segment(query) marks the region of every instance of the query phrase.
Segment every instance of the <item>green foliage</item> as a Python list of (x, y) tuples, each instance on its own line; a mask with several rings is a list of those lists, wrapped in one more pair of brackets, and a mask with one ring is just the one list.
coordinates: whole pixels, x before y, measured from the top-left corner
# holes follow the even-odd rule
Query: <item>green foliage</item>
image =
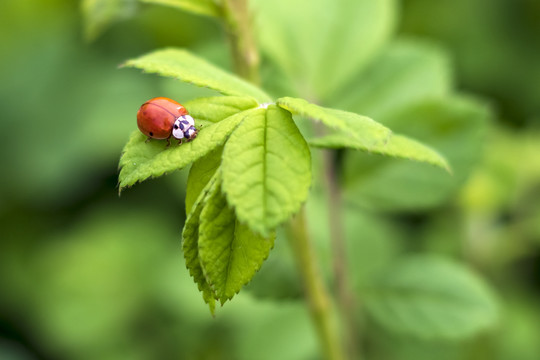
[(207, 282), (210, 286), (216, 298), (220, 300), (222, 304), (240, 291), (241, 287), (250, 281), (254, 274), (258, 271), (269, 254), (274, 242), (274, 235), (269, 235), (266, 239), (251, 231), (248, 227), (237, 220), (234, 210), (228, 205), (225, 196), (221, 191), (221, 184), (218, 179), (208, 194), (205, 205), (200, 215), (199, 235), (198, 242), (200, 264)]
[(488, 327), (493, 326), (497, 319), (497, 305), (492, 294), (477, 276), (459, 265), (440, 258), (414, 256), (408, 258), (404, 257), (397, 263), (393, 265), (364, 293), (366, 308), (376, 321), (385, 327), (395, 331), (425, 338), (449, 338), (456, 339), (469, 337)]
[(199, 86), (207, 87), (226, 95), (241, 96), (250, 96), (261, 102), (266, 102), (271, 99), (265, 92), (251, 84), (217, 67), (205, 60), (185, 50), (169, 48), (171, 49), (159, 50), (137, 58), (127, 61), (124, 66), (142, 69), (146, 72), (160, 74), (158, 75), (174, 78)]
[(209, 192), (215, 188), (219, 189), (220, 183), (217, 181), (216, 176), (213, 176), (206, 185), (199, 195), (196, 202), (192, 206), (193, 208), (187, 217), (182, 236), (183, 238), (183, 244), (182, 244), (186, 266), (202, 294), (205, 301), (209, 306), (210, 310), (213, 314), (215, 310), (215, 298), (213, 290), (207, 280), (199, 258), (199, 235), (200, 219), (201, 213), (207, 201)]
[(187, 144), (165, 147), (161, 141), (146, 143), (143, 135), (135, 132), (125, 147), (120, 163), (120, 190), (137, 182), (194, 164), (189, 176), (186, 209), (189, 215), (184, 232), (184, 248), (187, 267), (213, 312), (215, 299), (223, 302), (232, 298), (253, 276), (267, 257), (273, 244), (274, 230), (298, 211), (307, 198), (311, 180), (311, 155), (306, 141), (293, 121), (292, 114), (318, 120), (338, 133), (325, 138), (313, 140), (317, 146), (334, 147), (347, 147), (392, 156), (408, 158), (433, 164), (448, 169), (448, 165), (440, 155), (431, 149), (403, 136), (393, 135), (389, 129), (369, 118), (353, 113), (310, 104), (306, 100), (287, 97), (278, 99), (275, 104), (258, 105), (257, 101), (267, 101), (268, 97), (263, 91), (183, 50), (167, 49), (127, 61), (126, 65), (213, 89), (231, 96), (196, 99), (185, 105), (201, 127), (197, 138)]
[(198, 98), (184, 103), (184, 105), (189, 112), (191, 116), (195, 118), (200, 123), (206, 126), (207, 125), (221, 121), (226, 118), (242, 111), (257, 107), (258, 103), (253, 99), (248, 97), (220, 96), (204, 98)]
[[(404, 136), (392, 134), (383, 146), (375, 146), (368, 150), (369, 152), (386, 156), (402, 158), (423, 162), (438, 166), (445, 169), (450, 172), (451, 170), (447, 162), (441, 154), (417, 141), (411, 139)], [(349, 148), (361, 150), (367, 150), (363, 145), (358, 143), (356, 139), (352, 138), (346, 133), (338, 133), (310, 140), (309, 144), (313, 146), (325, 148)]]
[[(355, 152), (346, 153), (344, 172), (345, 189), (348, 200), (360, 206), (391, 211), (429, 208), (440, 204), (451, 196), (467, 177), (475, 164), (480, 158), (484, 133), (491, 112), (484, 105), (472, 99), (460, 97), (449, 97), (442, 99), (433, 99), (419, 102), (389, 116), (386, 124), (397, 131), (427, 143), (448, 159), (453, 172), (453, 177), (432, 168), (419, 163), (401, 162), (390, 159), (382, 159)], [(401, 186), (391, 186), (397, 183)]]
[(340, 107), (347, 110), (364, 114), (385, 123), (387, 118), (393, 113), (425, 99), (443, 98), (451, 93), (452, 81), (452, 70), (445, 52), (440, 48), (432, 44), (413, 39), (401, 38), (390, 43), (366, 66), (365, 70), (339, 91), (335, 93), (331, 100)]
[(292, 112), (293, 114), (311, 118), (320, 121), (328, 127), (341, 131), (347, 134), (357, 142), (359, 148), (369, 151), (378, 146), (383, 146), (388, 140), (392, 131), (387, 128), (367, 117), (339, 110), (324, 108), (317, 105), (308, 103), (307, 100), (291, 98), (282, 98), (277, 100), (278, 105)]
[(307, 197), (311, 179), (311, 161), (309, 148), (293, 121), (290, 113), (274, 105), (270, 105), (268, 109), (255, 112), (240, 125), (226, 144), (223, 155), (223, 189), (230, 204), (235, 207), (238, 218), (255, 231), (266, 236), (298, 210)]
[(113, 23), (119, 20), (127, 18), (133, 15), (136, 9), (136, 5), (137, 0), (81, 0), (81, 9), (84, 20), (84, 29), (86, 40), (94, 40), (108, 27)]
[(535, 126), (539, 124), (537, 100), (540, 93), (540, 81), (531, 81), (540, 77), (540, 48), (533, 45), (540, 33), (540, 28), (537, 19), (540, 15), (540, 6), (536, 0), (526, 0), (519, 2), (508, 3), (503, 0), (457, 0), (451, 3), (414, 0), (404, 8), (403, 31), (411, 35), (437, 39), (451, 51), (459, 70), (460, 86), (482, 94), (497, 102), (497, 109), (502, 123), (518, 125), (531, 125)]
[(215, 1), (211, 0), (138, 0), (144, 3), (164, 5), (201, 15), (212, 16), (214, 17), (219, 15), (219, 9)]
[(363, 0), (352, 1), (342, 0), (324, 0), (307, 2), (303, 0), (280, 0), (274, 1), (256, 0), (253, 5), (257, 13), (258, 29), (262, 51), (268, 56), (284, 75), (282, 81), (291, 81), (291, 91), (286, 95), (296, 95), (319, 101), (327, 99), (353, 76), (357, 74), (377, 53), (391, 36), (395, 25), (396, 4), (395, 0), (381, 0), (377, 1)]
[(232, 208), (230, 208), (221, 189), (221, 173), (217, 170), (200, 194), (186, 222), (183, 234), (184, 241), (183, 246), (186, 263), (191, 275), (197, 283), (205, 301), (209, 304), (211, 312), (214, 313), (214, 299), (220, 300), (222, 304), (239, 292), (242, 286), (248, 283), (267, 257), (273, 245), (274, 235), (264, 238), (252, 232), (249, 228), (238, 221)]
[(444, 158), (435, 151), (418, 142), (401, 135), (395, 135), (387, 128), (369, 118), (352, 113), (338, 110), (323, 108), (301, 99), (281, 98), (276, 103), (295, 114), (319, 120), (328, 126), (339, 131), (337, 133), (310, 140), (310, 145), (326, 148), (350, 148), (393, 157), (399, 157), (429, 163), (443, 168), (450, 171), (449, 166)]
[(138, 131), (134, 132), (125, 147), (120, 163), (121, 170), (119, 175), (120, 183), (119, 185), (120, 191), (125, 187), (130, 186), (151, 176), (159, 176), (172, 171), (183, 168), (202, 157), (218, 146), (222, 146), (228, 136), (243, 119), (255, 110), (240, 112), (228, 117), (224, 120), (203, 128), (200, 131), (196, 141), (189, 142), (180, 146), (171, 146), (167, 147), (162, 141), (151, 141), (146, 144), (146, 137)]
[[(227, 70), (231, 53), (215, 15), (191, 12), (207, 9), (208, 1), (174, 2), (193, 9), (131, 1), (79, 1), (103, 7), (76, 11), (77, 0), (1, 0), (0, 38), (5, 49), (0, 59), (3, 140), (0, 144), (5, 157), (0, 189), (0, 290), (0, 358), (128, 359), (321, 359), (320, 349), (307, 312), (293, 256), (280, 226), (272, 253), (248, 286), (211, 319), (179, 250), (179, 231), (185, 220), (182, 201), (186, 197), (186, 215), (196, 215), (194, 203), (222, 163), (226, 139), (186, 168), (124, 192), (120, 201), (115, 196), (118, 156), (135, 125), (136, 107), (153, 96), (166, 96), (185, 104), (202, 130), (261, 104), (250, 91), (235, 90), (238, 97), (220, 96), (208, 101), (197, 97), (216, 95), (215, 91), (156, 76), (143, 76), (137, 71), (118, 71), (117, 65), (129, 57), (166, 46), (182, 47)], [(540, 37), (538, 1), (470, 0), (444, 1), (418, 0), (395, 2), (362, 0), (248, 0), (258, 27), (262, 86), (274, 99), (292, 95), (329, 109), (339, 109), (373, 119), (395, 134), (420, 141), (444, 156), (452, 167), (453, 177), (434, 167), (378, 155), (338, 143), (336, 174), (343, 187), (341, 212), (350, 280), (354, 286), (358, 319), (370, 314), (364, 301), (371, 289), (398, 274), (409, 254), (437, 254), (472, 266), (502, 297), (500, 322), (494, 331), (478, 333), (482, 328), (452, 336), (434, 330), (435, 337), (427, 338), (398, 318), (395, 327), (385, 325), (373, 314), (360, 324), (365, 360), (391, 360), (538, 359), (540, 333), (536, 266), (540, 249), (539, 145), (538, 115), (540, 49), (534, 41)], [(294, 121), (311, 147), (312, 183), (306, 205), (308, 225), (327, 284), (332, 284), (333, 268), (328, 218), (335, 210), (327, 205), (321, 151), (312, 147), (342, 134), (333, 123), (316, 125), (330, 137), (313, 137), (312, 123), (293, 113)], [(494, 119), (481, 101), (456, 94), (454, 83), (463, 91), (479, 93), (493, 103), (499, 117)], [(426, 305), (423, 296), (412, 316), (429, 329), (423, 309), (441, 308), (441, 298)], [(165, 141), (150, 141), (139, 149), (151, 155), (178, 147), (174, 141), (167, 150)], [(42, 125), (40, 135), (25, 139), (21, 132), (37, 120)], [(208, 284), (205, 300), (215, 304), (215, 295)], [(197, 243), (200, 216), (192, 216), (185, 229), (196, 219)], [(469, 315), (472, 307), (463, 305), (459, 310)], [(81, 40), (85, 35), (97, 40), (89, 44)], [(199, 261), (198, 252), (185, 258)], [(402, 302), (404, 293), (391, 290)]]
[(219, 167), (221, 162), (223, 147), (217, 147), (207, 155), (194, 162), (190, 169), (189, 175), (187, 180), (185, 206), (187, 215), (190, 213), (192, 208), (200, 194), (212, 178)]

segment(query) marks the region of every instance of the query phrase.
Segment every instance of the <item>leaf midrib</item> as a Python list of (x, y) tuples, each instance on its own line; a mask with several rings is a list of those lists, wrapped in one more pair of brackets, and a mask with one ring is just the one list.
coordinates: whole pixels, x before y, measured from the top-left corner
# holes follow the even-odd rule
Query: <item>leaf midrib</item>
[(373, 299), (386, 300), (395, 300), (396, 298), (400, 300), (407, 301), (414, 298), (427, 299), (432, 302), (452, 305), (459, 301), (458, 307), (464, 305), (481, 308), (485, 308), (485, 303), (477, 302), (474, 298), (461, 296), (455, 293), (445, 291), (437, 290), (432, 291), (424, 289), (405, 288), (393, 287), (384, 288), (371, 289), (366, 292), (367, 296)]
[[(225, 283), (224, 290), (225, 288), (225, 294), (224, 294), (226, 298), (229, 298), (228, 292), (229, 288), (229, 282), (231, 270), (232, 259), (234, 254), (233, 255), (234, 242), (238, 240), (237, 233), (238, 225), (237, 227), (237, 222), (235, 219), (234, 224), (233, 238), (229, 246), (229, 251), (226, 274)], [(225, 209), (227, 206), (227, 204), (225, 204)]]
[(267, 158), (267, 133), (268, 111), (264, 111), (264, 116), (263, 147), (263, 197), (262, 201), (263, 213), (263, 219), (264, 227), (267, 228), (266, 215), (267, 217)]

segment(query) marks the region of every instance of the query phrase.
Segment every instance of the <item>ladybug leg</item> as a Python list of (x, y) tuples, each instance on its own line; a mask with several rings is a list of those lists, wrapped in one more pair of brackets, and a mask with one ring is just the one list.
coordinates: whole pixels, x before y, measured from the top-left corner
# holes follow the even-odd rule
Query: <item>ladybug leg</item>
[(170, 138), (171, 137), (167, 138), (167, 143), (166, 147), (168, 148), (170, 145)]
[(182, 145), (183, 144), (183, 140), (182, 142), (183, 139), (178, 139), (178, 145)]
[(151, 137), (147, 137), (147, 140), (146, 138), (145, 143), (148, 143), (151, 139)]

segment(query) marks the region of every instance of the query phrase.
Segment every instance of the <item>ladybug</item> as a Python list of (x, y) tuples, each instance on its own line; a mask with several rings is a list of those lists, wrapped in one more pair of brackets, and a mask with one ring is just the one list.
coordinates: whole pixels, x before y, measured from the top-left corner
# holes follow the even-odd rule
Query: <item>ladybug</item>
[(184, 138), (190, 141), (196, 137), (198, 131), (195, 127), (194, 119), (188, 113), (184, 106), (173, 100), (165, 97), (156, 97), (145, 102), (139, 109), (137, 115), (137, 124), (140, 131), (148, 137), (147, 142), (150, 138), (157, 139), (166, 139), (169, 145), (171, 135), (181, 143)]

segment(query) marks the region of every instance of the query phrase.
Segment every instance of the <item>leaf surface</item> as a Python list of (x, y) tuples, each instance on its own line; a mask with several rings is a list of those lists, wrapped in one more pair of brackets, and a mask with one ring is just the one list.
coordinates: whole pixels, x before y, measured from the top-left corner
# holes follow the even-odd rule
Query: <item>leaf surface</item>
[[(450, 168), (445, 158), (433, 149), (419, 142), (401, 135), (392, 134), (386, 143), (379, 146), (375, 146), (369, 149), (370, 152), (391, 157), (402, 158), (420, 162), (428, 163), (442, 168), (450, 172)], [(309, 144), (316, 147), (329, 148), (349, 148), (366, 151), (367, 149), (353, 137), (345, 133), (337, 133), (309, 140)]]
[(396, 132), (418, 140), (428, 145), (444, 156), (452, 168), (453, 177), (434, 167), (416, 162), (406, 162), (390, 158), (383, 158), (360, 152), (346, 152), (344, 160), (344, 191), (346, 201), (354, 205), (372, 209), (396, 211), (426, 209), (438, 205), (454, 195), (458, 188), (465, 180), (482, 154), (483, 137), (490, 115), (489, 109), (481, 103), (473, 99), (454, 96), (440, 99), (427, 100), (398, 112), (387, 118), (386, 123)]
[(435, 45), (418, 41), (406, 39), (400, 39), (389, 44), (366, 69), (366, 70), (353, 79), (341, 91), (336, 92), (332, 102), (338, 108), (366, 115), (384, 124), (387, 118), (393, 113), (425, 99), (447, 96), (452, 88), (452, 73), (447, 54)]
[(119, 20), (128, 18), (134, 14), (136, 10), (136, 4), (137, 0), (82, 0), (81, 7), (84, 23), (84, 34), (86, 38), (91, 41), (96, 39), (102, 33), (112, 24)]
[(228, 202), (233, 206), (240, 221), (245, 223), (253, 230), (266, 236), (298, 210), (307, 197), (311, 179), (311, 156), (307, 144), (294, 123), (290, 113), (274, 105), (270, 105), (267, 109), (260, 109), (252, 113), (234, 132), (225, 146), (223, 156), (223, 189), (227, 196)]
[(250, 96), (260, 102), (269, 102), (271, 99), (265, 92), (255, 86), (236, 76), (219, 68), (205, 60), (183, 49), (169, 48), (162, 50), (158, 50), (134, 59), (129, 60), (123, 64), (124, 66), (137, 68), (149, 73), (154, 73), (162, 76), (174, 78), (193, 84), (197, 86), (206, 87), (217, 91), (225, 95), (240, 96)]
[(144, 3), (164, 5), (172, 7), (189, 12), (201, 15), (212, 16), (216, 17), (219, 16), (219, 9), (215, 2), (211, 0), (138, 0)]
[(385, 146), (391, 135), (391, 130), (369, 118), (354, 113), (323, 107), (310, 103), (303, 99), (285, 97), (277, 100), (276, 104), (294, 114), (320, 121), (327, 126), (332, 129), (344, 132), (354, 140), (358, 147), (368, 151)]
[(265, 238), (252, 232), (247, 226), (239, 223), (232, 208), (228, 205), (227, 201), (219, 186), (214, 186), (208, 196), (203, 210), (200, 215), (199, 237), (198, 242), (200, 263), (207, 281), (213, 290), (217, 299), (223, 304), (226, 300), (230, 300), (244, 285), (248, 283), (268, 256), (274, 241), (274, 235)]
[(217, 173), (206, 185), (198, 197), (192, 209), (188, 214), (182, 235), (183, 241), (182, 246), (187, 269), (202, 293), (205, 301), (209, 306), (213, 315), (215, 309), (215, 295), (204, 275), (202, 267), (199, 258), (199, 239), (200, 217), (208, 198), (208, 194), (215, 190), (220, 188), (220, 181), (219, 176)]
[(294, 85), (299, 96), (307, 98), (313, 98), (323, 101), (348, 81), (351, 76), (360, 72), (373, 58), (389, 39), (395, 26), (396, 2), (392, 0), (354, 0), (277, 0), (273, 1), (257, 0), (253, 3), (257, 14), (258, 33), (262, 52), (271, 59)]
[(434, 256), (413, 256), (403, 259), (390, 268), (374, 282), (372, 291), (366, 291), (365, 296), (366, 309), (375, 320), (385, 327), (394, 331), (423, 338), (460, 339), (470, 337), (495, 324), (498, 317), (497, 303), (492, 294), (480, 278), (462, 266)]
[(200, 194), (215, 174), (221, 163), (221, 158), (223, 147), (220, 146), (213, 150), (209, 153), (195, 162), (191, 166), (187, 181), (185, 207), (186, 205), (186, 212), (188, 215)]
[(183, 104), (193, 118), (197, 120), (197, 124), (210, 125), (242, 111), (255, 108), (259, 105), (253, 98), (249, 97), (227, 96), (217, 96), (213, 97), (203, 97), (188, 101)]
[(217, 147), (223, 144), (231, 133), (242, 120), (257, 109), (252, 109), (231, 116), (224, 120), (200, 129), (197, 138), (190, 142), (179, 145), (173, 143), (168, 148), (165, 141), (151, 141), (146, 143), (146, 137), (138, 131), (134, 132), (125, 147), (120, 162), (121, 171), (119, 177), (120, 182), (119, 186), (120, 190), (151, 177), (156, 177), (175, 170), (181, 169), (204, 156)]

